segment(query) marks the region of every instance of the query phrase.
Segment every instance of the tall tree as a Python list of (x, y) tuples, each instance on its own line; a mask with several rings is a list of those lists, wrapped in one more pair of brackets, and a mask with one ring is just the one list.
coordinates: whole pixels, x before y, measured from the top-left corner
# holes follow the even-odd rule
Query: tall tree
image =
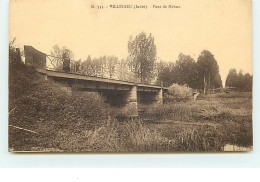
[(228, 76), (227, 75), (225, 86), (228, 87), (237, 87), (238, 83), (238, 78), (236, 69), (230, 69)]
[(158, 62), (156, 67), (157, 71), (157, 82), (156, 84), (161, 86), (170, 87), (168, 86), (172, 85), (173, 81), (173, 77), (172, 72), (174, 67), (174, 63), (170, 62), (165, 62), (161, 60), (162, 61)]
[(183, 85), (185, 84), (193, 88), (197, 88), (197, 65), (195, 61), (191, 56), (180, 53), (176, 62), (173, 72), (173, 76), (175, 79), (175, 83), (180, 84), (178, 85)]
[[(198, 65), (198, 76), (199, 80), (198, 82), (200, 86), (200, 88), (203, 88), (205, 94), (206, 93), (208, 92), (210, 88), (214, 88), (214, 86), (216, 82), (215, 78), (219, 78), (220, 77), (215, 75), (219, 74), (219, 67), (216, 60), (215, 60), (214, 56), (211, 52), (207, 50), (203, 50), (199, 56), (198, 59), (197, 63)], [(219, 79), (218, 80), (219, 82)]]
[(230, 69), (228, 76), (227, 75), (225, 86), (228, 87), (235, 87), (234, 89), (235, 91), (244, 92), (251, 92), (252, 90), (252, 77), (249, 73), (243, 74), (243, 72), (241, 69), (237, 74), (237, 70), (235, 69)]
[(252, 76), (248, 73), (247, 72), (244, 76), (244, 81), (245, 87), (244, 91), (249, 92), (253, 91), (252, 90), (253, 80)]
[(238, 75), (238, 84), (237, 87), (239, 92), (240, 90), (240, 92), (244, 90), (245, 88), (245, 82), (244, 77), (243, 70), (240, 69)]
[(219, 73), (217, 73), (214, 78), (214, 82), (212, 84), (214, 89), (215, 88), (223, 88), (222, 81), (221, 77)]
[(131, 70), (142, 83), (150, 83), (151, 81), (154, 77), (154, 70), (156, 62), (156, 57), (157, 53), (156, 50), (156, 46), (154, 42), (154, 38), (151, 34), (148, 36), (143, 32), (142, 32), (133, 39), (132, 37), (129, 38), (128, 45), (128, 52), (129, 54), (128, 59), (130, 63)]

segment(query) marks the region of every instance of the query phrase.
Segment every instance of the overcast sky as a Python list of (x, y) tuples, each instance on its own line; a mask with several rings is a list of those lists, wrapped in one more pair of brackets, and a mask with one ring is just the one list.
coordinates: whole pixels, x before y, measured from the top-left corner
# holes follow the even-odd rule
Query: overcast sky
[[(43, 52), (49, 54), (53, 45), (57, 44), (61, 46), (65, 46), (73, 51), (76, 59), (86, 59), (89, 54), (92, 57), (97, 57), (105, 55), (114, 55), (120, 58), (126, 58), (128, 54), (127, 49), (127, 43), (130, 36), (135, 36), (143, 31), (154, 36), (159, 60), (170, 61), (175, 61), (178, 57), (179, 53), (189, 54), (196, 60), (202, 50), (206, 49), (212, 52), (218, 62), (223, 83), (224, 84), (228, 71), (232, 68), (241, 69), (252, 74), (252, 45), (251, 0), (176, 0), (172, 1), (166, 0), (104, 0), (102, 1), (94, 0), (10, 0), (10, 39), (17, 38), (16, 44), (21, 47), (24, 45), (30, 45)], [(156, 9), (150, 8), (146, 10), (142, 9), (135, 10), (131, 9), (109, 9), (99, 10), (90, 8), (90, 4), (97, 5), (126, 4), (153, 5), (162, 5), (167, 4), (180, 5), (181, 9)]]

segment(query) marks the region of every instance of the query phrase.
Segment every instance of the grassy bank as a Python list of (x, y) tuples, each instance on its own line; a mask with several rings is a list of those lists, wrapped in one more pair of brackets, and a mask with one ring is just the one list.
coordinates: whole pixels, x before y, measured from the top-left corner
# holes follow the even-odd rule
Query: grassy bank
[(39, 149), (48, 148), (55, 148), (60, 149), (59, 145), (55, 140), (64, 131), (69, 132), (71, 136), (76, 135), (82, 131), (94, 129), (101, 126), (107, 120), (110, 111), (108, 106), (104, 103), (102, 99), (95, 97), (90, 93), (80, 93), (74, 92), (73, 94), (69, 93), (58, 84), (51, 80), (46, 80), (32, 68), (24, 65), (19, 58), (13, 57), (15, 58), (10, 58), (9, 69), (9, 148), (17, 151), (29, 151), (33, 148)]
[(145, 113), (145, 117), (151, 117), (150, 123), (156, 122), (149, 128), (153, 129), (155, 125), (157, 130), (163, 131), (163, 135), (169, 139), (176, 139), (179, 141), (183, 141), (180, 150), (190, 150), (194, 151), (203, 150), (219, 150), (226, 144), (231, 144), (240, 146), (249, 147), (253, 145), (252, 122), (252, 99), (248, 93), (241, 97), (234, 97), (234, 94), (224, 97), (219, 95), (219, 94), (207, 96), (204, 100), (190, 101), (186, 102), (170, 103), (166, 104), (162, 107), (151, 108)]

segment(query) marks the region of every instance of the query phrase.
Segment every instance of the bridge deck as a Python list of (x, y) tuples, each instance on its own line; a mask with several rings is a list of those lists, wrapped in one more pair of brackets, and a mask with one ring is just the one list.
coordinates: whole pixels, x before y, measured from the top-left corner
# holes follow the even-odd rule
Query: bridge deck
[(73, 73), (69, 73), (57, 71), (49, 70), (36, 69), (36, 71), (46, 75), (50, 77), (55, 77), (67, 79), (84, 80), (86, 81), (99, 82), (112, 84), (125, 85), (132, 86), (136, 86), (138, 87), (138, 91), (148, 91), (156, 89), (162, 89), (167, 90), (168, 88), (156, 86), (154, 85), (149, 85), (138, 83), (131, 82), (119, 80), (106, 78), (97, 77), (84, 75), (77, 74)]

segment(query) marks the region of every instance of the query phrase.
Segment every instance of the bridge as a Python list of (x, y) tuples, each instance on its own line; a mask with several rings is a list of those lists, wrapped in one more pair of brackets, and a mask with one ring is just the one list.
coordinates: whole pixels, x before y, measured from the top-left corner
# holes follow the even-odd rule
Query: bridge
[(48, 55), (37, 50), (31, 46), (24, 46), (25, 64), (31, 66), (38, 72), (43, 75), (45, 79), (50, 79), (55, 81), (59, 83), (61, 88), (65, 89), (68, 93), (72, 93), (77, 91), (84, 92), (92, 92), (100, 95), (105, 98), (106, 102), (110, 104), (112, 108), (117, 108), (120, 112), (125, 113), (131, 116), (138, 116), (138, 110), (142, 108), (159, 105), (163, 105), (163, 93), (167, 91), (167, 88), (151, 85), (119, 80), (85, 75), (67, 72), (50, 70), (46, 68), (46, 60)]

